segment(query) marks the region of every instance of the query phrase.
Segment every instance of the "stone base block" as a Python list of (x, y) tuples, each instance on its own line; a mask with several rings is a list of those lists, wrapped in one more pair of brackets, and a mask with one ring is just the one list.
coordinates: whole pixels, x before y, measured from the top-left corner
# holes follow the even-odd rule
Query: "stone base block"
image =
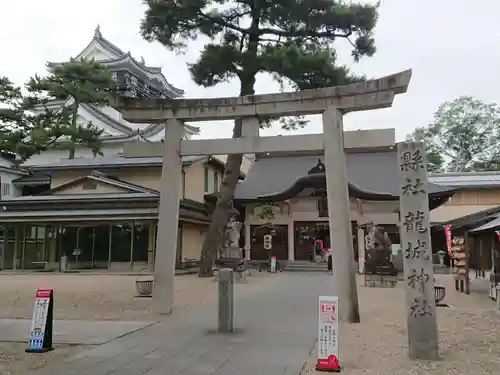
[[(246, 278), (252, 275), (252, 270), (248, 269), (245, 270), (240, 272), (239, 271), (235, 271), (234, 274), (234, 281), (237, 282), (243, 282), (247, 279)], [(218, 281), (218, 270), (214, 270), (213, 273), (213, 279), (214, 281)]]
[(364, 282), (364, 286), (367, 287), (393, 288), (397, 286), (398, 281), (398, 277), (397, 276), (387, 275), (366, 275), (365, 273)]

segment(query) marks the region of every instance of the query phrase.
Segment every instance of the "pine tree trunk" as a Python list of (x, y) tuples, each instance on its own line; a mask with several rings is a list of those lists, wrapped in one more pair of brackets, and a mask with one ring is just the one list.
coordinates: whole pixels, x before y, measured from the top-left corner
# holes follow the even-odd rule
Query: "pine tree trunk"
[(79, 103), (78, 103), (75, 98), (74, 105), (72, 115), (72, 120), (71, 127), (72, 133), (70, 138), (69, 153), (68, 158), (70, 159), (74, 159), (75, 157), (75, 151), (74, 134), (76, 133), (77, 123), (78, 113)]
[[(232, 201), (239, 176), (243, 156), (240, 154), (230, 154), (226, 160), (224, 177), (222, 183), (220, 192), (215, 209), (213, 213), (211, 222), (201, 251), (200, 274), (201, 277), (208, 277), (212, 276), (212, 266), (216, 257), (224, 243), (224, 237), (225, 227), (229, 219), (229, 212), (232, 207)], [(241, 119), (235, 122), (235, 128), (241, 129)]]
[[(243, 155), (239, 154), (229, 154), (225, 164), (225, 169), (217, 202), (201, 251), (200, 268), (199, 277), (211, 277), (213, 273), (212, 268), (217, 255), (224, 244), (224, 238), (225, 228), (229, 219), (229, 212), (233, 207), (232, 202), (240, 174)], [(241, 79), (241, 84), (240, 95), (250, 95), (254, 94), (255, 74), (247, 74), (246, 79)], [(242, 131), (242, 119), (236, 119), (234, 123), (233, 134), (233, 138), (237, 138), (241, 137)]]

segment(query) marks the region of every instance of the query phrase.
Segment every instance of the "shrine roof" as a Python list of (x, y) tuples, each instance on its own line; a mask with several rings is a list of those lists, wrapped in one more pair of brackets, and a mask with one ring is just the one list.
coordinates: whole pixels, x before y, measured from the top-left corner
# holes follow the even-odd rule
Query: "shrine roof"
[(429, 174), (429, 181), (439, 184), (445, 185), (462, 189), (475, 189), (498, 188), (500, 185), (500, 171), (481, 171), (479, 172), (455, 172), (435, 173)]
[(480, 225), (475, 228), (471, 229), (470, 232), (477, 233), (491, 231), (498, 229), (500, 226), (500, 218), (498, 214), (496, 216), (492, 216), (492, 220), (484, 224)]
[[(323, 155), (310, 156), (266, 157), (257, 160), (250, 169), (245, 180), (238, 185), (235, 194), (235, 200), (280, 200), (289, 199), (301, 192), (307, 186), (307, 181), (323, 179), (323, 186), (325, 181), (324, 171), (319, 173), (310, 173), (313, 169), (324, 162)], [(392, 149), (387, 151), (346, 153), (348, 179), (350, 186), (350, 194), (359, 198), (369, 200), (397, 200), (399, 196), (399, 189), (397, 155), (396, 150)], [(451, 196), (454, 190), (450, 187), (429, 183), (429, 192), (432, 196), (446, 195)]]

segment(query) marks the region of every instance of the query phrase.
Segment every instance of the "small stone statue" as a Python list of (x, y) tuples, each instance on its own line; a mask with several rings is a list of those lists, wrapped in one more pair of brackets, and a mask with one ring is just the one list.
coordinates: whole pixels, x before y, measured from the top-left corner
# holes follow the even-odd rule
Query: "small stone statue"
[(231, 217), (227, 225), (226, 224), (225, 236), (224, 253), (223, 257), (232, 258), (241, 258), (241, 250), (239, 246), (240, 232), (242, 227), (242, 223), (237, 221), (234, 217)]

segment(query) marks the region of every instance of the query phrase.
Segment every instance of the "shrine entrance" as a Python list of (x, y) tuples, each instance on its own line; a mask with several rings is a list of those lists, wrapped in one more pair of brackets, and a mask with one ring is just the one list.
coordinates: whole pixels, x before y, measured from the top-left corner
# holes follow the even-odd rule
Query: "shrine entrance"
[[(223, 98), (162, 100), (118, 98), (111, 105), (122, 112), (124, 120), (136, 123), (165, 124), (164, 142), (159, 144), (140, 142), (135, 143), (135, 156), (154, 156), (159, 155), (163, 157), (161, 193), (157, 245), (163, 250), (157, 253), (155, 261), (155, 287), (153, 296), (158, 313), (170, 314), (173, 306), (177, 236), (177, 225), (172, 225), (178, 221), (183, 156), (203, 156), (241, 154), (265, 154), (271, 152), (324, 152), (324, 158), (328, 205), (329, 217), (330, 238), (334, 239), (338, 250), (335, 254), (335, 261), (339, 271), (334, 273), (334, 293), (344, 302), (339, 305), (339, 320), (346, 322), (355, 320), (357, 293), (353, 266), (353, 252), (351, 238), (349, 196), (344, 139), (343, 118), (344, 113), (391, 107), (396, 95), (406, 92), (411, 76), (411, 69), (381, 78), (342, 86), (282, 93)], [(322, 114), (323, 134), (259, 137), (261, 118), (303, 115)], [(236, 138), (226, 139), (206, 139), (184, 140), (184, 122), (233, 120), (241, 118), (241, 131), (236, 132)]]
[(252, 245), (251, 260), (263, 260), (268, 261), (272, 256), (276, 256), (276, 260), (288, 260), (288, 231), (286, 225), (263, 225), (261, 226), (251, 226), (251, 241)]
[[(335, 241), (330, 241), (330, 231), (328, 222), (316, 222), (312, 221), (308, 222), (302, 222), (296, 221), (294, 224), (294, 261), (314, 261), (314, 254), (313, 245), (314, 239), (320, 239), (323, 243), (325, 248), (331, 248), (335, 249)], [(358, 246), (357, 231), (357, 222), (351, 220), (353, 251), (356, 260), (357, 262), (357, 250)]]

